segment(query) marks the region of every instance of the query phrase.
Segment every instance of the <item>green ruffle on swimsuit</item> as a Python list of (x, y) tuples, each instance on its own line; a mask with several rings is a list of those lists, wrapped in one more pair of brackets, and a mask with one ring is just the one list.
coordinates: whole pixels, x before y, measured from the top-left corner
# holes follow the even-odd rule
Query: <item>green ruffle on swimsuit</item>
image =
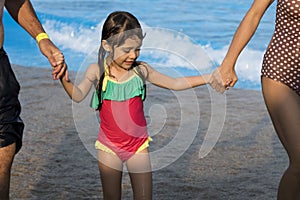
[(144, 100), (145, 96), (145, 85), (141, 77), (140, 77), (136, 74), (135, 74), (125, 81), (119, 82), (116, 81), (111, 79), (108, 75), (106, 75), (103, 81), (102, 89), (101, 94), (101, 99), (99, 102), (98, 93), (100, 91), (96, 90), (93, 94), (93, 95), (90, 106), (93, 108), (97, 109), (99, 105), (99, 103), (102, 103), (102, 100), (106, 99), (107, 100), (120, 101), (124, 101), (136, 96), (141, 96), (142, 100)]

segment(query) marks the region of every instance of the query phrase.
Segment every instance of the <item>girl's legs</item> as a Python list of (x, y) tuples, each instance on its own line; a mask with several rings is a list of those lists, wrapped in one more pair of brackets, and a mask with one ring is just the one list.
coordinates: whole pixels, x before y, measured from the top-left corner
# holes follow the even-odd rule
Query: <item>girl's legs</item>
[(102, 183), (103, 195), (104, 200), (121, 200), (121, 190), (122, 176), (123, 164), (121, 160), (115, 155), (99, 150), (98, 153), (98, 165), (100, 173), (101, 183)]
[(295, 92), (287, 86), (279, 82), (263, 77), (262, 82), (263, 95), (270, 115), (275, 129), (280, 139), (288, 154), (290, 163), (281, 180), (278, 191), (278, 200), (296, 200), (300, 199), (300, 96)]
[(129, 173), (132, 186), (135, 200), (151, 200), (152, 198), (152, 176), (151, 165), (148, 150), (147, 148), (131, 157), (126, 163), (127, 167)]

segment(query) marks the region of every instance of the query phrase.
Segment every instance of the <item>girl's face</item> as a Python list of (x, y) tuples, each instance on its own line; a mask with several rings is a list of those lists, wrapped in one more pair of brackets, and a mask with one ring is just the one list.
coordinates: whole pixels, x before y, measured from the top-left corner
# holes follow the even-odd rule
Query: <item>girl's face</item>
[(140, 53), (140, 49), (142, 44), (142, 41), (136, 37), (132, 38), (130, 38), (126, 39), (124, 43), (122, 45), (112, 47), (114, 48), (113, 63), (117, 64), (120, 67), (124, 69), (130, 69), (132, 65), (136, 60), (138, 57)]

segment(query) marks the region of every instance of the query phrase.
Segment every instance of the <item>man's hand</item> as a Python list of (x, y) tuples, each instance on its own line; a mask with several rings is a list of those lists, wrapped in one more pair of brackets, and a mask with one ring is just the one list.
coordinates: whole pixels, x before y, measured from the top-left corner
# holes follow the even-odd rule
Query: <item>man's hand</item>
[[(63, 65), (61, 69), (62, 69), (61, 71), (65, 72), (58, 78), (61, 80), (63, 79), (68, 82), (70, 81), (69, 79), (67, 65), (64, 61), (64, 55), (62, 53), (56, 52), (58, 53), (54, 53), (53, 55), (56, 61), (59, 65)], [(52, 67), (53, 71), (56, 70), (53, 66), (53, 69)]]
[(52, 67), (52, 77), (54, 80), (58, 80), (62, 77), (65, 76), (65, 78), (68, 82), (69, 79), (67, 71), (67, 67), (64, 63), (64, 57), (61, 51), (54, 45), (50, 39), (43, 39), (38, 43), (41, 52), (48, 60)]

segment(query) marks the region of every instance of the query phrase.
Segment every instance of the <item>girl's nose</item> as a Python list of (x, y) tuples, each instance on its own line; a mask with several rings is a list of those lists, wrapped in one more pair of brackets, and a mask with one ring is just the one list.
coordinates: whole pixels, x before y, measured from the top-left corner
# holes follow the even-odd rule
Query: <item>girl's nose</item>
[(139, 55), (139, 51), (135, 50), (131, 50), (133, 51), (130, 51), (130, 53), (129, 57), (133, 59), (136, 59)]

